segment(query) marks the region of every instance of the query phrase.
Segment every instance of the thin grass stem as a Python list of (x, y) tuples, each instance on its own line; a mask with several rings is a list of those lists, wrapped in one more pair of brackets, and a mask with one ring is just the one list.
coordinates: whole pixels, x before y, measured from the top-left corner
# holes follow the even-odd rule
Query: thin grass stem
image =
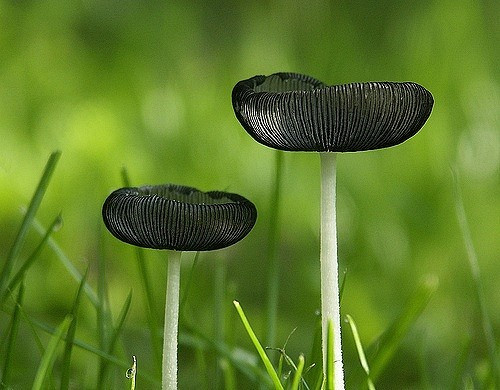
[(367, 385), (369, 390), (375, 390), (375, 387), (371, 379), (369, 366), (366, 358), (357, 327), (353, 319), (350, 315), (346, 316), (347, 321), (351, 328), (357, 351), (359, 360), (362, 367), (366, 374), (367, 378)]
[(283, 163), (283, 151), (275, 150), (275, 173), (271, 201), (269, 217), (270, 224), (268, 236), (269, 250), (268, 261), (269, 265), (268, 280), (267, 305), (267, 333), (266, 342), (268, 346), (275, 346), (276, 342), (278, 307), (279, 300), (280, 268), (278, 252), (279, 244), (278, 234), (279, 226), (279, 210), (281, 194)]

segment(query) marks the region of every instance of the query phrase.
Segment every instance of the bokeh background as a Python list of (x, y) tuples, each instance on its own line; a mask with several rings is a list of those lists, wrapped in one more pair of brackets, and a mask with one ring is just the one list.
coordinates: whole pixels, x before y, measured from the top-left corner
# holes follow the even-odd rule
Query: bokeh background
[[(148, 335), (144, 296), (133, 248), (114, 239), (103, 227), (100, 211), (104, 198), (114, 189), (122, 186), (120, 170), (126, 166), (133, 184), (179, 183), (205, 190), (219, 189), (239, 193), (254, 201), (259, 211), (258, 224), (244, 241), (225, 251), (202, 254), (194, 270), (186, 307), (187, 315), (203, 334), (214, 335), (214, 289), (216, 264), (225, 263), (227, 336), (233, 345), (253, 353), (253, 348), (230, 303), (238, 298), (259, 336), (265, 337), (269, 222), (276, 152), (252, 141), (234, 117), (230, 96), (235, 82), (255, 75), (284, 71), (305, 73), (331, 84), (359, 81), (417, 81), (432, 92), (436, 101), (432, 115), (422, 130), (404, 144), (384, 150), (338, 156), (338, 218), (340, 267), (348, 273), (341, 310), (355, 319), (363, 342), (368, 345), (395, 319), (422, 279), (434, 274), (440, 286), (378, 383), (382, 389), (450, 387), (461, 357), (466, 357), (462, 381), (479, 383), (486, 374), (488, 357), (464, 242), (456, 218), (452, 171), (456, 172), (481, 271), (483, 288), (497, 343), (500, 337), (500, 175), (500, 50), (500, 6), (496, 0), (340, 1), (309, 0), (285, 1), (170, 0), (166, 1), (0, 1), (0, 261), (6, 258), (23, 216), (19, 209), (28, 204), (50, 153), (57, 149), (63, 152), (36, 219), (46, 227), (60, 211), (65, 224), (53, 237), (82, 274), (89, 267), (89, 284), (97, 285), (97, 257), (104, 258), (111, 310), (115, 318), (131, 288), (134, 296), (117, 356), (125, 360), (137, 354), (140, 368), (154, 373)], [(283, 155), (283, 188), (279, 210), (280, 295), (277, 346), (281, 346), (295, 327), (286, 349), (295, 360), (300, 352), (310, 353), (319, 306), (319, 157), (313, 153), (287, 153)], [(48, 247), (26, 277), (25, 312), (55, 327), (70, 309), (78, 286)], [(14, 380), (18, 388), (29, 388), (41, 358), (28, 324), (23, 323), (17, 343)], [(201, 388), (211, 381), (196, 349), (183, 345), (180, 351), (180, 388)], [(76, 349), (72, 365), (74, 388), (95, 388), (96, 355)], [(164, 299), (165, 253), (144, 252), (160, 310)], [(93, 345), (98, 343), (95, 313), (87, 299), (80, 310), (77, 337)], [(346, 375), (359, 367), (351, 334), (344, 325)], [(40, 239), (33, 229), (20, 257), (30, 253)], [(123, 368), (114, 368), (117, 389), (126, 385)], [(239, 388), (257, 388), (255, 384), (238, 372)], [(192, 257), (185, 257), (182, 282), (191, 271)], [(4, 332), (10, 315), (0, 312), (0, 332)], [(144, 381), (141, 388), (155, 387)]]

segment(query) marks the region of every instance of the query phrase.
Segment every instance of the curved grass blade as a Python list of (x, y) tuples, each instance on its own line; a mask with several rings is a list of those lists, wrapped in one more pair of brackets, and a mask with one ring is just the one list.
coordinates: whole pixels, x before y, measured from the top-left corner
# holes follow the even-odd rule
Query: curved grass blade
[(57, 346), (60, 340), (64, 338), (64, 335), (67, 331), (72, 320), (73, 319), (71, 315), (67, 315), (61, 324), (60, 324), (51, 338), (43, 356), (39, 366), (37, 372), (32, 388), (32, 390), (38, 390), (43, 389), (43, 385), (47, 375), (51, 373), (55, 360), (56, 356), (56, 352)]
[(298, 359), (298, 363), (297, 366), (292, 383), (291, 388), (291, 390), (297, 390), (299, 389), (299, 385), (301, 381), (302, 377), (302, 373), (304, 368), (305, 360), (303, 354), (301, 354)]
[(0, 378), (0, 385), (8, 387), (10, 376), (10, 364), (12, 361), (12, 352), (14, 349), (14, 345), (16, 337), (18, 332), (19, 326), (19, 314), (23, 299), (24, 293), (24, 282), (22, 282), (20, 286), (11, 319), (9, 336), (8, 336), (6, 349), (3, 358), (5, 359), (3, 367), (2, 374)]
[(61, 214), (59, 214), (54, 220), (51, 224), (43, 237), (41, 241), (29, 257), (23, 264), (16, 273), (11, 279), (8, 286), (7, 290), (0, 301), (0, 306), (6, 297), (8, 292), (13, 291), (21, 280), (22, 280), (26, 272), (38, 257), (45, 246), (51, 234), (61, 226), (62, 222)]
[(78, 288), (76, 296), (70, 313), (73, 319), (69, 327), (65, 340), (65, 348), (63, 357), (62, 362), (62, 367), (61, 372), (62, 372), (60, 388), (62, 390), (69, 388), (70, 374), (70, 366), (72, 350), (74, 342), (76, 330), (78, 309), (80, 305), (82, 293), (85, 285), (88, 273), (88, 267)]
[(463, 240), (466, 248), (467, 256), (476, 295), (477, 302), (480, 310), (481, 324), (489, 355), (493, 382), (495, 388), (500, 388), (500, 361), (498, 354), (492, 323), (487, 310), (486, 298), (484, 292), (477, 255), (473, 242), (459, 186), (457, 174), (455, 171), (452, 171), (454, 182), (454, 192), (456, 213)]
[(20, 228), (9, 253), (8, 254), (2, 270), (0, 274), (0, 297), (4, 295), (4, 291), (15, 261), (25, 240), (28, 231), (34, 219), (36, 213), (40, 205), (49, 184), (51, 178), (61, 154), (61, 151), (55, 151), (50, 156), (38, 185), (28, 207)]
[(283, 390), (283, 386), (281, 384), (276, 372), (273, 367), (263, 348), (260, 343), (252, 329), (238, 301), (232, 301), (242, 321), (244, 326), (265, 366), (266, 370), (271, 378), (275, 388), (279, 390)]
[(397, 349), (410, 328), (415, 322), (427, 305), (431, 297), (438, 287), (438, 279), (435, 275), (430, 275), (423, 280), (410, 298), (403, 311), (400, 315), (382, 335), (369, 348), (374, 356), (372, 360), (370, 373), (372, 381), (375, 382), (378, 378), (394, 355)]
[(350, 315), (347, 315), (346, 317), (351, 329), (355, 343), (358, 355), (361, 365), (367, 376), (367, 385), (370, 390), (375, 390), (375, 387), (370, 377), (370, 371), (359, 335), (356, 324)]

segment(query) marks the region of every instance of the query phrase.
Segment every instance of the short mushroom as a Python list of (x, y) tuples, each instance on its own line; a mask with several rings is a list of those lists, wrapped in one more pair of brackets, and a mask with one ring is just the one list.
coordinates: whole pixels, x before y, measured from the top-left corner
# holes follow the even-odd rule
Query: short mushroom
[(321, 166), (321, 299), (323, 350), (323, 372), (326, 373), (326, 335), (328, 322), (333, 321), (334, 339), (335, 389), (344, 389), (341, 341), (335, 200), (336, 166), (336, 152), (352, 152), (378, 149), (393, 146), (403, 142), (418, 132), (430, 115), (433, 104), (433, 96), (424, 87), (412, 82), (368, 82), (329, 86), (309, 76), (293, 73), (277, 73), (269, 76), (260, 75), (238, 82), (232, 92), (232, 103), (237, 118), (246, 131), (257, 141), (269, 147), (286, 151), (311, 151), (320, 152)]
[(129, 244), (146, 248), (171, 250), (168, 263), (162, 370), (162, 389), (172, 390), (177, 388), (177, 348), (180, 270), (180, 251), (206, 251), (224, 248), (234, 244), (245, 237), (254, 226), (257, 215), (255, 206), (248, 199), (236, 194), (217, 191), (203, 192), (191, 187), (168, 184), (164, 185), (120, 188), (111, 193), (105, 201), (102, 210), (103, 219), (107, 228), (116, 238)]

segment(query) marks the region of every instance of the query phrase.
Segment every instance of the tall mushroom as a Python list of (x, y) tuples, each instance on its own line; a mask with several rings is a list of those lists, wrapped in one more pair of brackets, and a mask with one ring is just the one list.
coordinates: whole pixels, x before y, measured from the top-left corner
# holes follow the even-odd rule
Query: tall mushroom
[(326, 338), (328, 321), (333, 321), (334, 337), (335, 390), (344, 389), (341, 341), (337, 248), (335, 193), (336, 173), (336, 152), (352, 152), (378, 149), (393, 146), (403, 142), (414, 135), (424, 124), (432, 111), (433, 99), (431, 93), (421, 86), (412, 82), (368, 82), (329, 86), (309, 76), (293, 73), (277, 73), (269, 76), (260, 75), (238, 82), (232, 92), (232, 103), (237, 118), (246, 131), (257, 141), (269, 147), (286, 151), (309, 151), (320, 152), (321, 168), (321, 292), (323, 372), (326, 373)]
[(168, 184), (164, 185), (122, 188), (111, 193), (105, 201), (102, 210), (103, 219), (107, 228), (116, 238), (129, 244), (146, 248), (171, 250), (168, 261), (162, 371), (162, 389), (173, 390), (177, 388), (177, 348), (180, 270), (180, 251), (206, 251), (224, 248), (234, 244), (246, 236), (254, 226), (257, 215), (255, 205), (240, 195), (218, 191), (204, 192), (190, 187)]

